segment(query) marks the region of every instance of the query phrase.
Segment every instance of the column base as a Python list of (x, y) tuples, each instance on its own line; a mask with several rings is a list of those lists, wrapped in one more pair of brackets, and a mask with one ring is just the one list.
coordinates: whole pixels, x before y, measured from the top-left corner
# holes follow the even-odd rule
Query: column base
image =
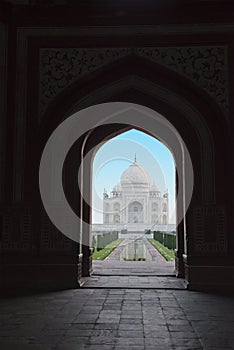
[(220, 292), (229, 294), (234, 292), (234, 266), (193, 266), (185, 264), (185, 283), (188, 290), (192, 290), (212, 292)]
[(183, 257), (183, 253), (178, 251), (179, 250), (175, 250), (175, 271), (176, 277), (180, 278), (184, 278), (185, 276), (185, 270)]
[(92, 260), (93, 248), (87, 247), (88, 246), (83, 246), (83, 256), (82, 273), (83, 277), (90, 277), (92, 275), (93, 271), (92, 264)]
[(38, 263), (32, 264), (27, 263), (23, 264), (18, 264), (11, 264), (6, 265), (1, 269), (0, 274), (1, 279), (0, 284), (0, 290), (5, 291), (10, 291), (11, 293), (30, 292), (42, 290), (51, 290), (74, 289), (80, 286), (77, 280), (77, 263), (49, 264), (50, 263), (42, 264)]

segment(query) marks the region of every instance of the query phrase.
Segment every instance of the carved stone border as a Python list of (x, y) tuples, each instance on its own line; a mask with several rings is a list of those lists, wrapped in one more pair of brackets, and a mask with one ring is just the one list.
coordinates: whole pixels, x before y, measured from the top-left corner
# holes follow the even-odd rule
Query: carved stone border
[[(213, 255), (220, 254), (224, 254), (227, 252), (226, 221), (225, 209), (217, 206), (209, 207), (203, 206), (205, 207), (198, 207), (193, 210), (193, 219), (194, 227), (193, 227), (195, 235), (194, 240), (194, 249), (195, 253), (204, 254), (202, 255), (213, 254)], [(212, 226), (213, 226), (212, 232), (208, 232), (211, 230)]]
[(39, 89), (40, 93), (39, 100), (39, 113), (41, 118), (50, 102), (62, 91), (72, 83), (102, 67), (123, 57), (130, 55), (140, 56), (168, 68), (192, 81), (199, 87), (210, 95), (219, 105), (227, 117), (228, 113), (228, 78), (227, 73), (228, 69), (227, 58), (228, 50), (226, 46), (207, 46), (199, 46), (143, 47), (132, 48), (124, 47), (112, 47), (89, 49), (91, 48), (40, 48), (40, 84)]

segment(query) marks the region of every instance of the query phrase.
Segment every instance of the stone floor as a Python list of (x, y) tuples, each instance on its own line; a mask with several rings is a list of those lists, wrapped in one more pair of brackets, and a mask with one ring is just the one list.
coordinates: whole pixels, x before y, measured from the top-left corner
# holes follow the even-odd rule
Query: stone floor
[(0, 350), (7, 350), (127, 350), (168, 350), (173, 349), (181, 350), (210, 349), (223, 350), (234, 349), (234, 298), (217, 296), (195, 292), (190, 292), (186, 290), (182, 279), (177, 279), (174, 275), (174, 262), (167, 263), (161, 256), (157, 257), (151, 262), (121, 262), (112, 258), (105, 261), (93, 261), (94, 272), (92, 277), (86, 279), (82, 289), (40, 294), (26, 297), (8, 298), (0, 300)]
[(221, 296), (183, 290), (143, 289), (137, 288), (133, 289), (123, 288), (114, 289), (110, 288), (82, 288), (82, 289), (53, 292), (24, 297), (7, 298), (0, 300), (0, 350), (7, 350), (107, 350), (159, 350), (163, 349), (188, 350), (202, 349), (209, 350), (223, 350), (234, 349), (234, 299), (227, 296)]

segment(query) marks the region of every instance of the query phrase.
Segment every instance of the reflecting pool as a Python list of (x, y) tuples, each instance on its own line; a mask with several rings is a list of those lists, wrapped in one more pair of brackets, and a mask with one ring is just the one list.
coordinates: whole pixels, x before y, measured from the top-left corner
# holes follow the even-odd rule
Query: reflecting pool
[(129, 240), (129, 242), (125, 245), (124, 249), (120, 252), (119, 259), (119, 260), (124, 261), (152, 261), (152, 257), (147, 248), (143, 239), (138, 239), (136, 240)]

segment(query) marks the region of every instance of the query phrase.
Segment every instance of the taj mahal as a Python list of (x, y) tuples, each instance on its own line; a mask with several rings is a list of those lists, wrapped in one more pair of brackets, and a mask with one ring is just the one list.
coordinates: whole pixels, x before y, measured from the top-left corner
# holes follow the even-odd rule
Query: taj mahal
[(103, 197), (103, 224), (109, 224), (138, 225), (143, 224), (147, 226), (152, 226), (156, 224), (161, 225), (168, 225), (168, 193), (161, 194), (161, 192), (155, 184), (151, 184), (151, 180), (147, 171), (137, 161), (135, 155), (135, 161), (121, 174), (120, 183), (116, 184), (109, 195), (106, 190), (104, 190)]

